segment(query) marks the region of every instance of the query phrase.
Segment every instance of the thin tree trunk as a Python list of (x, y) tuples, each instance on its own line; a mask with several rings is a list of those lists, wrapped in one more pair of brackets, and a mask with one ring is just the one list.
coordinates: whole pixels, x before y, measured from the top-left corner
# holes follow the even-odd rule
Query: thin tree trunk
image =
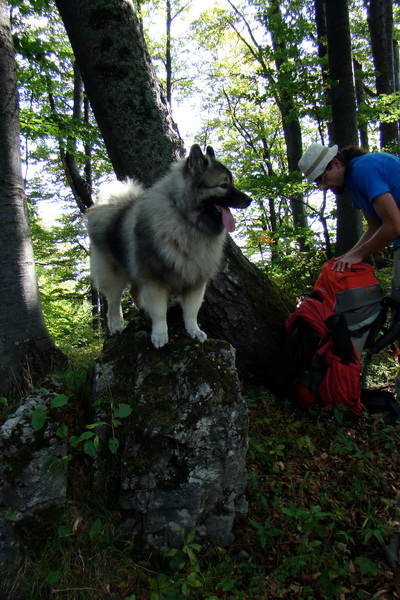
[[(370, 0), (367, 4), (367, 18), (370, 34), (372, 52), (376, 75), (376, 89), (377, 95), (389, 95), (395, 92), (394, 54), (393, 39), (393, 7), (392, 0)], [(385, 148), (391, 143), (397, 142), (399, 137), (398, 126), (398, 120), (390, 122), (380, 122), (380, 140), (381, 148)]]
[[(278, 92), (279, 98), (278, 103), (282, 118), (282, 123), (285, 140), (289, 174), (299, 170), (298, 163), (302, 155), (302, 139), (300, 122), (297, 113), (297, 108), (294, 101), (293, 92), (291, 88), (291, 81), (287, 72), (282, 75), (282, 66), (288, 54), (288, 50), (284, 41), (281, 41), (281, 33), (278, 28), (282, 28), (282, 18), (279, 0), (271, 0), (270, 5), (270, 11), (268, 17), (270, 32), (272, 37), (275, 56), (275, 62), (278, 81)], [(303, 194), (299, 194), (290, 198), (290, 204), (293, 217), (293, 222), (296, 227), (307, 228), (307, 221)], [(301, 250), (304, 250), (304, 239), (299, 237), (298, 242)]]
[[(325, 62), (328, 51), (327, 42), (326, 4), (325, 0), (314, 0), (315, 19), (317, 35), (318, 52), (318, 56), (321, 62), (321, 73), (324, 89), (329, 89), (329, 69)], [(334, 138), (333, 133), (332, 121), (327, 122), (328, 137), (331, 142)], [(326, 94), (326, 104), (331, 107), (331, 98), (329, 94)], [(321, 142), (324, 143), (323, 134), (321, 130)], [(325, 116), (321, 116), (321, 121), (324, 121)]]
[[(354, 66), (355, 78), (355, 85), (356, 99), (358, 110), (365, 103), (365, 99), (364, 84), (363, 79), (360, 75), (362, 71), (362, 66), (359, 62), (354, 59), (353, 62)], [(368, 135), (368, 129), (366, 121), (365, 123), (359, 124), (359, 128), (360, 142), (361, 146), (367, 150), (369, 146)]]
[(9, 10), (5, 0), (0, 0), (0, 204), (0, 220), (2, 224), (2, 233), (0, 239), (0, 273), (2, 306), (0, 312), (0, 395), (14, 398), (23, 394), (30, 386), (51, 369), (53, 361), (61, 359), (61, 354), (57, 351), (45, 325), (39, 295), (34, 262), (33, 251), (20, 163), (19, 116), (16, 69), (9, 19)]
[(172, 67), (171, 44), (171, 27), (172, 23), (171, 6), (171, 0), (167, 0), (166, 30), (166, 46), (165, 50), (166, 54), (165, 58), (166, 62), (166, 95), (168, 103), (171, 105), (172, 97)]
[[(334, 143), (338, 144), (339, 148), (352, 144), (358, 144), (358, 130), (355, 93), (352, 64), (352, 56), (348, 4), (348, 0), (326, 0), (327, 33), (328, 47), (328, 57), (330, 78), (332, 82), (330, 91), (331, 97)], [(341, 255), (356, 244), (362, 232), (362, 221), (361, 212), (353, 209), (350, 196), (346, 193), (337, 197), (337, 232), (336, 255)]]

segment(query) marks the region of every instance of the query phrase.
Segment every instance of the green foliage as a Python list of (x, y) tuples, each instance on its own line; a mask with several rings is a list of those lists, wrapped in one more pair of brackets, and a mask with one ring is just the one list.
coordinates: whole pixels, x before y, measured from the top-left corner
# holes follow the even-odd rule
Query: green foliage
[[(237, 540), (230, 546), (222, 548), (211, 542), (203, 545), (196, 540), (196, 528), (181, 532), (181, 545), (164, 553), (147, 551), (140, 545), (121, 543), (116, 534), (121, 515), (104, 511), (97, 498), (88, 498), (82, 505), (73, 504), (71, 518), (59, 526), (56, 535), (41, 552), (25, 561), (13, 572), (4, 574), (4, 582), (12, 581), (12, 592), (6, 595), (11, 600), (24, 597), (40, 600), (64, 591), (70, 600), (93, 600), (129, 598), (153, 600), (263, 600), (267, 597), (284, 599), (337, 600), (345, 588), (356, 598), (369, 598), (371, 589), (384, 596), (384, 590), (392, 590), (392, 575), (385, 562), (385, 548), (393, 531), (392, 522), (396, 512), (396, 495), (381, 484), (386, 481), (395, 481), (399, 476), (398, 443), (400, 436), (399, 423), (383, 424), (379, 415), (338, 422), (331, 410), (317, 409), (306, 414), (259, 391), (249, 390), (250, 431), (248, 500), (250, 513), (233, 528)], [(65, 393), (54, 397), (52, 404), (65, 410)], [(95, 423), (81, 438), (81, 444), (90, 438), (86, 436), (105, 424)], [(118, 419), (129, 412), (125, 406), (119, 406)], [(59, 468), (60, 464), (49, 462), (45, 469)], [(75, 464), (66, 459), (63, 466)], [(16, 517), (9, 513), (6, 518), (11, 520)]]
[(39, 407), (38, 407), (33, 411), (31, 423), (34, 430), (36, 431), (42, 428), (44, 425), (47, 419), (47, 410), (45, 407), (41, 406)]
[[(113, 399), (110, 395), (108, 398), (100, 398), (95, 402), (95, 406), (105, 405), (109, 409), (110, 415), (109, 419), (100, 420), (85, 426), (86, 431), (84, 431), (78, 435), (74, 435), (69, 438), (69, 443), (72, 448), (82, 447), (84, 452), (89, 456), (93, 458), (96, 454), (99, 447), (101, 435), (103, 440), (108, 438), (108, 449), (113, 454), (117, 453), (120, 443), (116, 435), (116, 431), (122, 423), (121, 419), (124, 419), (130, 416), (132, 412), (131, 406), (125, 403), (121, 403), (115, 404)], [(111, 433), (111, 436), (104, 435), (104, 428), (109, 429)]]
[(187, 598), (191, 598), (193, 594), (203, 586), (203, 579), (200, 573), (201, 569), (198, 554), (202, 547), (193, 541), (197, 530), (193, 527), (186, 536), (183, 529), (181, 529), (182, 543), (182, 549), (172, 549), (165, 554), (166, 557), (171, 557), (169, 564), (171, 571), (170, 575), (165, 573), (161, 574), (156, 578), (149, 578), (149, 584), (151, 592), (150, 600), (184, 600)]
[[(284, 407), (279, 408), (272, 398), (262, 400), (258, 409), (253, 405), (253, 415), (262, 411), (266, 416), (256, 421), (250, 440), (250, 463), (255, 465), (250, 480), (255, 512), (250, 520), (261, 548), (271, 566), (268, 579), (276, 593), (279, 586), (279, 597), (288, 598), (289, 590), (298, 589), (296, 597), (319, 598), (336, 598), (345, 580), (350, 587), (357, 574), (366, 582), (377, 576), (381, 567), (379, 562), (368, 557), (368, 547), (385, 547), (391, 532), (385, 498), (381, 485), (382, 465), (376, 454), (378, 441), (370, 442), (378, 435), (382, 444), (384, 439), (395, 443), (398, 433), (398, 425), (389, 426), (389, 431), (381, 432), (378, 419), (372, 417), (353, 423), (343, 419), (339, 421), (327, 411), (318, 410), (303, 416), (297, 412), (285, 415), (281, 430), (278, 424), (285, 413)], [(268, 449), (281, 437), (285, 439), (284, 457), (271, 455)], [(375, 448), (374, 459), (376, 472), (371, 464), (371, 446)], [(280, 548), (278, 562), (275, 563), (275, 548)], [(394, 469), (392, 460), (388, 470)], [(269, 561), (272, 552), (274, 559)]]
[[(31, 422), (32, 426), (35, 431), (42, 429), (46, 422), (48, 417), (48, 411), (46, 406), (40, 406), (33, 410)], [(60, 394), (53, 398), (50, 404), (50, 408), (57, 408), (64, 407), (68, 402), (68, 397), (63, 394)]]
[(88, 265), (88, 255), (87, 240), (82, 220), (75, 212), (61, 218), (58, 224), (46, 229), (40, 220), (32, 216), (31, 225), (34, 238), (34, 246), (42, 307), (48, 329), (59, 348), (72, 358), (84, 361), (98, 353), (101, 341), (100, 332), (93, 328)]
[[(69, 419), (68, 414), (71, 410), (71, 400), (66, 394), (62, 393), (54, 396), (48, 406), (42, 404), (33, 410), (31, 420), (31, 426), (36, 432), (44, 428), (50, 417), (59, 419), (60, 423), (56, 430), (55, 434), (67, 442), (72, 453), (80, 449), (91, 458), (95, 457), (102, 439), (104, 444), (107, 439), (108, 450), (115, 455), (119, 448), (120, 442), (117, 436), (118, 427), (122, 425), (122, 421), (131, 415), (132, 411), (131, 406), (125, 403), (115, 403), (111, 396), (97, 400), (96, 406), (105, 405), (109, 410), (110, 415), (109, 419), (101, 420), (86, 425), (83, 432), (71, 435), (69, 428)], [(74, 402), (81, 401), (82, 396), (86, 391), (85, 385), (88, 375), (79, 363), (57, 372), (54, 375), (72, 397)], [(46, 462), (43, 468), (44, 472), (52, 472), (74, 459), (71, 453), (60, 458), (51, 456)], [(53, 409), (65, 409), (66, 412), (53, 413)], [(106, 428), (110, 431), (110, 435), (104, 433)], [(72, 427), (76, 429), (75, 422)]]

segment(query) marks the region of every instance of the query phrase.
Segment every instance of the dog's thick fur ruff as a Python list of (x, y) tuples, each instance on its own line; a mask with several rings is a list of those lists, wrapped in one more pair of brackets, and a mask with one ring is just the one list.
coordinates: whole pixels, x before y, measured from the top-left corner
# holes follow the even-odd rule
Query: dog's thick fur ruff
[(203, 299), (206, 284), (216, 273), (221, 262), (227, 229), (233, 230), (234, 223), (228, 207), (246, 208), (252, 199), (234, 187), (230, 171), (216, 160), (212, 148), (208, 147), (205, 156), (198, 145), (193, 145), (188, 157), (173, 164), (167, 174), (148, 190), (133, 181), (118, 182), (103, 200), (107, 203), (94, 206), (87, 213), (89, 235), (91, 240), (91, 273), (94, 284), (106, 297), (108, 305), (108, 324), (111, 335), (123, 330), (121, 297), (129, 285), (135, 303), (146, 310), (152, 321), (151, 339), (155, 347), (161, 347), (169, 341), (166, 317), (169, 295), (178, 296), (182, 307), (185, 326), (189, 336), (203, 342), (207, 336), (197, 325), (197, 315)]

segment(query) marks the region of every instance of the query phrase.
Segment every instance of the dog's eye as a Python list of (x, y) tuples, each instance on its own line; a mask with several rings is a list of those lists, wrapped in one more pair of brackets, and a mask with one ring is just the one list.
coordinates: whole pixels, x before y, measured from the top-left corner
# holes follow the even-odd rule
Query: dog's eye
[(228, 188), (228, 184), (226, 183), (224, 183), (219, 186), (219, 187), (223, 189), (227, 189)]

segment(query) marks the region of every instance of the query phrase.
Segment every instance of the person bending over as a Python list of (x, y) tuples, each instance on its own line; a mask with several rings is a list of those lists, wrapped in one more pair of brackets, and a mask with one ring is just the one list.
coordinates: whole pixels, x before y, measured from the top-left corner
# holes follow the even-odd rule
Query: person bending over
[(369, 153), (356, 146), (348, 146), (339, 151), (337, 145), (327, 147), (314, 143), (306, 150), (299, 162), (300, 168), (309, 183), (314, 182), (320, 190), (331, 190), (336, 196), (347, 189), (352, 199), (353, 207), (361, 210), (367, 222), (367, 228), (354, 246), (344, 254), (336, 258), (332, 268), (342, 271), (378, 252), (392, 242), (394, 243), (394, 264), (392, 285), (399, 290), (398, 295), (400, 299), (400, 158), (390, 153)]
[[(331, 268), (342, 272), (353, 265), (380, 251), (392, 242), (394, 246), (391, 297), (400, 304), (400, 158), (392, 154), (379, 152), (368, 153), (363, 149), (356, 146), (348, 146), (339, 151), (337, 145), (328, 147), (315, 143), (308, 148), (299, 161), (299, 167), (309, 183), (314, 182), (320, 190), (331, 190), (336, 196), (347, 190), (351, 196), (353, 207), (361, 210), (367, 223), (367, 228), (354, 246), (341, 256), (337, 256)], [(397, 402), (400, 400), (400, 372), (396, 381)]]

